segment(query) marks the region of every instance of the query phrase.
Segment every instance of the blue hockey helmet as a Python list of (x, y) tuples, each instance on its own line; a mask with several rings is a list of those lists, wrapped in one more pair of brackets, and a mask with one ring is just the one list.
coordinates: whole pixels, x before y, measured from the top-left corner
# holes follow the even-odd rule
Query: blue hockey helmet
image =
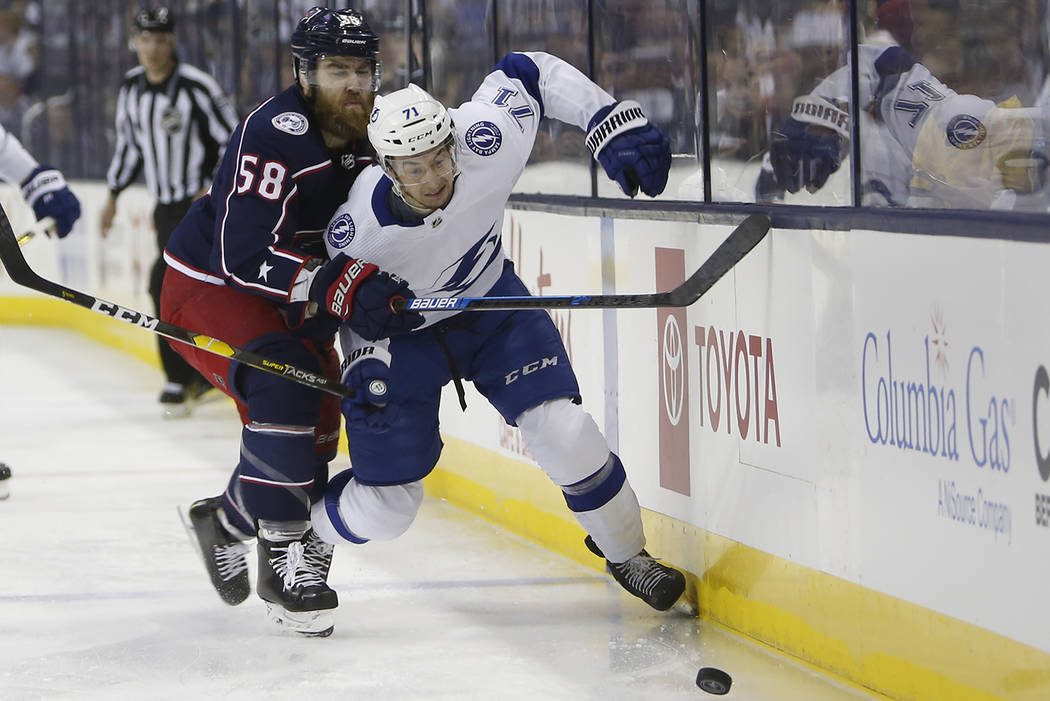
[(310, 9), (299, 21), (292, 35), (290, 44), (293, 57), (293, 67), (296, 80), (303, 71), (308, 74), (316, 67), (317, 61), (328, 56), (345, 56), (363, 58), (373, 62), (372, 91), (378, 91), (380, 82), (379, 37), (370, 27), (361, 13), (352, 9), (335, 10), (318, 6)]

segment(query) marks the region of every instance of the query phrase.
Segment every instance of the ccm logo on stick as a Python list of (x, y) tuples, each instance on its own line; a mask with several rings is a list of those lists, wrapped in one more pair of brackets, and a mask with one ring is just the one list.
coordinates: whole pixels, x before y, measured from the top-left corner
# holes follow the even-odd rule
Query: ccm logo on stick
[(110, 303), (100, 300), (95, 300), (91, 307), (93, 311), (104, 313), (116, 319), (125, 321), (150, 330), (156, 330), (159, 322), (160, 321), (147, 315), (133, 310), (128, 309), (116, 304)]

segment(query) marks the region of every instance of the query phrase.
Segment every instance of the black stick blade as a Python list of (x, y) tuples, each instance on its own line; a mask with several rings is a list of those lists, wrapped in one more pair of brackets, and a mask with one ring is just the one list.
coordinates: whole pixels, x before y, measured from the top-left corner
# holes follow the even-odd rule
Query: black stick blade
[(652, 308), (689, 306), (709, 289), (762, 240), (769, 231), (770, 221), (765, 214), (752, 214), (738, 225), (696, 272), (681, 285), (670, 291), (658, 293), (597, 295), (479, 297), (420, 297), (409, 300), (398, 298), (391, 305), (395, 312), (407, 310), (421, 312), (464, 310), (483, 311), (526, 309), (579, 308)]
[(693, 275), (682, 284), (667, 293), (667, 304), (661, 306), (680, 307), (689, 306), (697, 300), (752, 250), (766, 235), (770, 228), (770, 219), (764, 214), (752, 214), (743, 221), (718, 247)]

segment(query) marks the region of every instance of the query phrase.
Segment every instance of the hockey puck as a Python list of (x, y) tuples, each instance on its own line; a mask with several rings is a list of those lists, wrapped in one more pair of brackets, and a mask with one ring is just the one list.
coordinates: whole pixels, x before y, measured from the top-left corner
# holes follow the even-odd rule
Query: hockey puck
[(711, 667), (704, 667), (699, 670), (697, 675), (696, 682), (697, 686), (702, 690), (713, 695), (726, 695), (732, 686), (732, 679), (729, 674), (717, 668)]

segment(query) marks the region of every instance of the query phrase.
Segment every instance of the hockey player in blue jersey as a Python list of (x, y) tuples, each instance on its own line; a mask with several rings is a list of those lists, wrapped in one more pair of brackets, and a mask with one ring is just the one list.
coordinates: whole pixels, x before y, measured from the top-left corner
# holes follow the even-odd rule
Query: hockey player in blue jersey
[[(170, 267), (163, 285), (161, 318), (198, 332), (222, 338), (264, 356), (332, 377), (339, 376), (333, 335), (342, 321), (365, 336), (378, 337), (409, 330), (422, 323), (421, 316), (394, 315), (389, 305), (392, 296), (412, 297), (405, 283), (367, 263), (344, 259), (328, 264), (321, 235), (334, 211), (346, 198), (352, 182), (373, 159), (365, 129), (379, 83), (378, 38), (358, 12), (313, 7), (299, 22), (291, 38), (295, 84), (254, 109), (233, 133), (208, 195), (197, 201), (172, 236), (163, 256)], [(324, 493), (329, 463), (336, 453), (340, 421), (338, 401), (317, 391), (176, 342), (175, 349), (237, 403), (243, 423), (238, 463), (223, 495), (194, 502), (188, 514), (213, 584), (225, 602), (238, 605), (249, 596), (246, 541), (258, 535), (258, 595), (265, 600), (272, 620), (305, 635), (329, 635), (338, 595), (326, 583), (332, 550), (309, 530), (309, 506)]]
[[(422, 479), (433, 469), (443, 448), (437, 425), (442, 386), (455, 381), (462, 402), (461, 378), (471, 380), (509, 424), (518, 426), (530, 453), (563, 492), (569, 508), (587, 532), (588, 549), (608, 561), (609, 570), (625, 589), (661, 611), (672, 606), (684, 590), (684, 575), (647, 554), (639, 506), (623, 466), (581, 403), (580, 390), (560, 335), (546, 310), (520, 310), (512, 312), (428, 312), (425, 326), (416, 331), (376, 342), (345, 325), (340, 333), (344, 354), (344, 381), (358, 388), (358, 397), (343, 402), (353, 467), (332, 478), (323, 501), (312, 505), (313, 528), (328, 544), (393, 539), (410, 527), (423, 498)], [(416, 85), (376, 99), (368, 130), (380, 166), (364, 170), (328, 228), (326, 242), (333, 261), (363, 258), (400, 275), (418, 294), (430, 297), (528, 295), (501, 246), (506, 201), (529, 158), (541, 117), (547, 116), (587, 130), (586, 144), (607, 173), (630, 195), (638, 188), (649, 196), (659, 195), (666, 183), (671, 160), (669, 140), (646, 118), (637, 102), (616, 100), (567, 63), (547, 53), (512, 53), (503, 58), (468, 102), (449, 111)], [(533, 366), (538, 369), (525, 375), (518, 369)]]

